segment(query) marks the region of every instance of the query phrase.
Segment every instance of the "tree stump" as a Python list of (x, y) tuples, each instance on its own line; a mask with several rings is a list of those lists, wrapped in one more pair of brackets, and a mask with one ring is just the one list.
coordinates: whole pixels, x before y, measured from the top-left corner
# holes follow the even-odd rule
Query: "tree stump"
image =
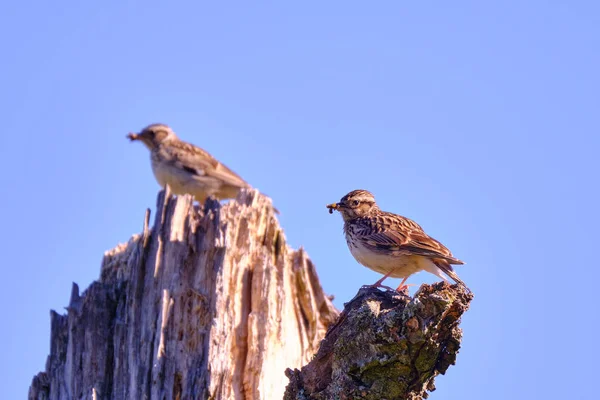
[(247, 190), (224, 206), (210, 200), (203, 206), (195, 206), (190, 195), (174, 197), (164, 191), (159, 194), (153, 228), (149, 229), (149, 210), (146, 214), (143, 232), (104, 254), (100, 277), (81, 296), (75, 283), (66, 316), (51, 311), (51, 348), (45, 371), (34, 377), (28, 399), (281, 399), (288, 381), (284, 373), (287, 367), (299, 368), (310, 360), (329, 326), (339, 314), (322, 290), (313, 265), (303, 250), (291, 250), (275, 217), (271, 201), (254, 190)]
[(337, 322), (329, 328), (318, 352), (311, 362), (300, 370), (288, 369), (286, 373), (290, 379), (284, 399), (289, 400), (318, 399), (397, 399), (414, 400), (428, 398), (428, 391), (435, 390), (434, 379), (439, 373), (444, 374), (450, 365), (455, 363), (462, 336), (459, 324), (461, 315), (466, 311), (474, 295), (464, 287), (441, 282), (433, 285), (423, 285), (413, 298), (403, 293), (381, 291), (375, 288), (365, 287), (346, 305)]

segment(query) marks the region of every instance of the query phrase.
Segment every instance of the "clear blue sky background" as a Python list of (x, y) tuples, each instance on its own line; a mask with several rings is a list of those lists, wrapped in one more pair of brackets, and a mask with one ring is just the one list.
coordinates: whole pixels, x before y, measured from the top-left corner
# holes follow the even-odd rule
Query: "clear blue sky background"
[[(0, 106), (2, 121), (0, 154), (2, 286), (3, 317), (0, 398), (24, 398), (33, 375), (43, 369), (49, 349), (49, 309), (65, 310), (73, 280), (84, 289), (97, 277), (103, 252), (141, 230), (145, 207), (154, 207), (158, 187), (151, 173), (146, 149), (125, 139), (125, 134), (153, 122), (169, 123), (182, 138), (205, 148), (275, 200), (289, 243), (305, 247), (314, 261), (326, 292), (335, 295), (338, 308), (352, 297), (361, 285), (372, 283), (380, 276), (356, 264), (345, 246), (340, 215), (328, 215), (324, 205), (359, 187), (373, 191), (382, 208), (412, 217), (468, 264), (457, 270), (477, 296), (463, 321), (464, 341), (456, 366), (438, 380), (432, 399), (589, 399), (594, 397), (598, 360), (597, 286), (600, 81), (600, 3), (544, 1), (463, 2), (424, 4), (420, 2), (310, 2), (262, 5), (140, 1), (81, 2), (15, 1), (0, 5)], [(433, 282), (434, 278), (422, 273), (410, 278), (412, 283)]]

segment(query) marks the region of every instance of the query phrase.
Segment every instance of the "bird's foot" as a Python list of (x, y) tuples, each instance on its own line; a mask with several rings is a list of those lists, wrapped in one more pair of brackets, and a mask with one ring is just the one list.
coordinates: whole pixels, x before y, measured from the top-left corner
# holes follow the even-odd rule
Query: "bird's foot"
[(362, 288), (381, 288), (385, 289), (389, 291), (394, 291), (396, 290), (386, 285), (382, 285), (381, 283), (374, 283), (376, 284), (367, 285), (363, 285)]
[(408, 277), (408, 276), (402, 280), (400, 284), (397, 288), (396, 291), (399, 293), (403, 293), (408, 294), (408, 287), (411, 286), (415, 286), (412, 284), (406, 284), (405, 282), (407, 281)]
[(408, 288), (411, 286), (415, 286), (415, 284), (407, 284), (401, 283), (395, 290), (396, 292), (401, 293), (408, 293)]

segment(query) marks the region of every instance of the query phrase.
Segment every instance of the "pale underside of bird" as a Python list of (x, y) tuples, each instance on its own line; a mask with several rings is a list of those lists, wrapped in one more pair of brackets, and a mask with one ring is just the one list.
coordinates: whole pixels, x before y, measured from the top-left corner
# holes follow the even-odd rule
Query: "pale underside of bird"
[(190, 194), (202, 204), (208, 197), (212, 196), (220, 200), (224, 199), (235, 198), (241, 189), (251, 187), (242, 178), (203, 149), (179, 139), (171, 128), (163, 124), (153, 124), (146, 127), (139, 133), (131, 133), (126, 136), (132, 141), (141, 141), (150, 151), (152, 170), (157, 181), (162, 188), (168, 185), (174, 194)]
[(405, 217), (380, 210), (376, 203), (373, 195), (365, 190), (355, 190), (342, 197), (340, 202), (327, 205), (331, 214), (335, 210), (340, 212), (344, 221), (344, 231), (347, 244), (352, 255), (359, 263), (371, 269), (384, 275), (381, 279), (371, 286), (389, 288), (381, 284), (387, 277), (400, 278), (404, 279), (396, 290), (401, 291), (406, 287), (405, 283), (409, 276), (417, 272), (425, 270), (439, 277), (447, 282), (446, 275), (466, 288), (465, 284), (454, 271), (452, 265), (465, 264), (460, 260), (454, 257), (450, 251), (438, 241), (427, 235), (417, 223)]

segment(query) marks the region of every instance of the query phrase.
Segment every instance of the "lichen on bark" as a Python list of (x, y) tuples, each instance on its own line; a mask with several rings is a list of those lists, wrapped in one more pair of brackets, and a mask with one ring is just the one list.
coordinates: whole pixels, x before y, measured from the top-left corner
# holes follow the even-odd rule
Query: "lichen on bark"
[(312, 399), (426, 399), (429, 391), (435, 390), (434, 379), (438, 374), (444, 374), (450, 365), (455, 363), (462, 335), (459, 325), (461, 315), (467, 310), (473, 294), (462, 287), (441, 282), (433, 285), (423, 285), (413, 298), (405, 294), (365, 287), (346, 305), (337, 322), (330, 327), (315, 357), (300, 370), (287, 369), (286, 374), (291, 379), (283, 399), (289, 400)]

